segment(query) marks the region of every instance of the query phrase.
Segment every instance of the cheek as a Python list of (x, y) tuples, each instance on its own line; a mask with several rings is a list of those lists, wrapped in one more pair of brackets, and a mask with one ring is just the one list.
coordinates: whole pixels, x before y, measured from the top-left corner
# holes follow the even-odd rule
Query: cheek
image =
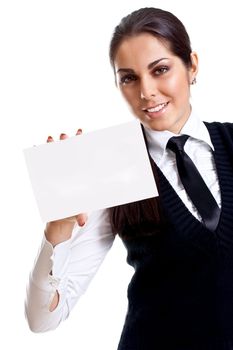
[(179, 76), (174, 76), (176, 77), (172, 77), (169, 81), (164, 82), (163, 87), (164, 91), (164, 93), (166, 88), (166, 93), (170, 96), (175, 98), (177, 101), (178, 99), (181, 100), (186, 99), (189, 95), (189, 86), (188, 81), (186, 75), (185, 77)]
[(122, 88), (121, 91), (121, 93), (123, 97), (127, 102), (130, 106), (134, 107), (137, 103), (137, 96), (136, 98), (137, 94), (136, 91), (135, 91), (132, 89)]

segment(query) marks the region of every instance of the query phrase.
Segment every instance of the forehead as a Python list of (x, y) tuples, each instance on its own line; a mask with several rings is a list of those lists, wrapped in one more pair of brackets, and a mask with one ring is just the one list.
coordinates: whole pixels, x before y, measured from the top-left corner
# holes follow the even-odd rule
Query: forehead
[(141, 34), (126, 38), (120, 44), (115, 57), (115, 64), (116, 68), (127, 67), (132, 68), (139, 65), (146, 66), (151, 62), (162, 57), (170, 58), (175, 56), (174, 55), (169, 48), (169, 44), (164, 41), (160, 40), (154, 36), (148, 33), (141, 33)]

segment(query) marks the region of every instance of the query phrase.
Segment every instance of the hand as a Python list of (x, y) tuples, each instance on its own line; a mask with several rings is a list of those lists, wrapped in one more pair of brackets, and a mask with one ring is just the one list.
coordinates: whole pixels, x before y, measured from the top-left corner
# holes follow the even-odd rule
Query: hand
[[(58, 244), (71, 238), (72, 232), (74, 227), (77, 222), (79, 226), (84, 226), (87, 220), (87, 214), (83, 213), (81, 213), (81, 214), (63, 219), (50, 222), (49, 221), (46, 225), (45, 232), (46, 239), (54, 246)], [(64, 140), (68, 138), (69, 137), (65, 134), (63, 132), (60, 136), (60, 140)], [(52, 136), (47, 137), (47, 142), (53, 142), (54, 140)], [(75, 135), (79, 135), (82, 134), (82, 130), (80, 129), (79, 128)]]

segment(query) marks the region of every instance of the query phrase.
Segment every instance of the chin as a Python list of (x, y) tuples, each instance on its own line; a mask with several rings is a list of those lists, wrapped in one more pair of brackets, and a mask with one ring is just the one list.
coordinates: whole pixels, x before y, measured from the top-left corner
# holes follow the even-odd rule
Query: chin
[(169, 130), (169, 125), (168, 125), (165, 123), (148, 123), (147, 126), (151, 129), (157, 131), (162, 131)]

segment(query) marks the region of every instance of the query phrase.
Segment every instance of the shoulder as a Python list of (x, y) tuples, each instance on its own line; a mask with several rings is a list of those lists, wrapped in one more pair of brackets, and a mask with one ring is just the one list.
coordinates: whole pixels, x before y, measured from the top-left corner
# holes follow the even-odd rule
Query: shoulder
[(204, 122), (205, 125), (209, 131), (213, 130), (217, 130), (228, 133), (232, 134), (233, 132), (233, 123), (227, 122)]
[(204, 123), (207, 128), (209, 133), (212, 140), (212, 142), (217, 143), (221, 142), (223, 144), (232, 152), (233, 148), (233, 123), (227, 122), (222, 122), (224, 123), (218, 122), (204, 122)]

